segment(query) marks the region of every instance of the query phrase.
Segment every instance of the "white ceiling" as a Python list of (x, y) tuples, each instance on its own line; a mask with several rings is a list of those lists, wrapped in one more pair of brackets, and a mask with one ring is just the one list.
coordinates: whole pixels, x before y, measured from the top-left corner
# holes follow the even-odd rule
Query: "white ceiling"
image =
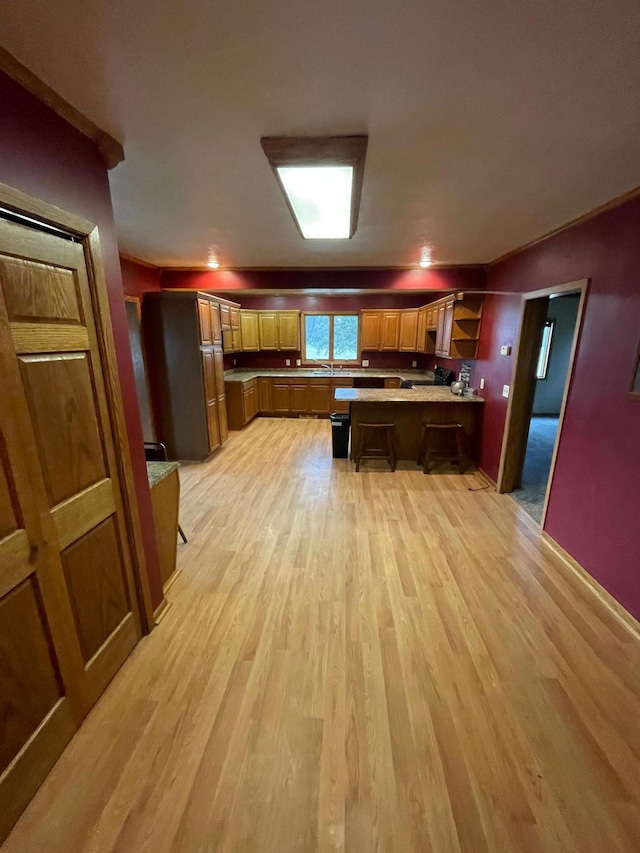
[[(97, 124), (124, 142), (126, 158), (110, 175), (122, 251), (162, 266), (196, 266), (204, 263), (211, 245), (225, 264), (235, 266), (392, 266), (416, 263), (423, 238), (434, 244), (434, 260), (447, 264), (486, 262), (640, 185), (640, 3), (633, 0), (219, 0), (1, 0), (0, 43)], [(351, 241), (303, 241), (297, 231), (258, 141), (265, 135), (332, 135), (369, 133), (369, 143), (358, 230)]]

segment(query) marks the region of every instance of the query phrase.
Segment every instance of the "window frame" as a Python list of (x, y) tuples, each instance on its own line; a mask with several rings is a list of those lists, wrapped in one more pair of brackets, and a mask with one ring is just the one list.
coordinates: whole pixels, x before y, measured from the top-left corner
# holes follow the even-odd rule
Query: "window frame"
[[(547, 318), (544, 323), (540, 348), (536, 365), (536, 380), (542, 381), (548, 378), (549, 365), (553, 342), (556, 320), (551, 318)], [(545, 349), (544, 332), (548, 327), (550, 329)], [(540, 365), (542, 361), (542, 370), (540, 370)]]
[[(302, 312), (301, 322), (302, 350), (302, 364), (311, 366), (320, 364), (339, 365), (359, 365), (361, 357), (361, 315), (359, 310), (352, 310), (350, 311), (306, 311)], [(306, 316), (328, 316), (330, 321), (329, 330), (329, 351), (330, 357), (326, 359), (319, 359), (315, 360), (308, 357), (306, 350)], [(337, 359), (333, 358), (334, 345), (334, 318), (337, 316), (354, 316), (357, 320), (357, 355), (355, 359)]]

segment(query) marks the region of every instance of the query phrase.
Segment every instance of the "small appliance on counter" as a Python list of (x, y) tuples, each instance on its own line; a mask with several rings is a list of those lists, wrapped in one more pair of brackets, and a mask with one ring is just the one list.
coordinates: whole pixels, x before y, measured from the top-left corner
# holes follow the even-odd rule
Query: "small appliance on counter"
[(443, 386), (451, 385), (455, 378), (455, 372), (436, 366), (434, 370), (434, 379), (412, 379), (404, 380), (401, 384), (401, 388), (409, 388), (421, 386)]
[(451, 386), (451, 390), (452, 394), (459, 396), (463, 396), (466, 388), (466, 382), (459, 380), (454, 382), (453, 382)]

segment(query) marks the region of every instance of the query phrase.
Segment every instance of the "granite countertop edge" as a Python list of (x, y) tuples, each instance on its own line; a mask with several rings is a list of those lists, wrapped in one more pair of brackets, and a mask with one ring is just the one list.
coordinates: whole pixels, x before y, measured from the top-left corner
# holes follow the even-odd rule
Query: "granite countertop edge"
[(146, 462), (149, 487), (152, 488), (180, 467), (180, 463), (173, 461), (150, 461)]
[(419, 386), (414, 389), (371, 389), (337, 388), (334, 393), (334, 399), (343, 401), (356, 402), (389, 403), (416, 403), (435, 402), (448, 404), (453, 403), (484, 403), (484, 399), (477, 396), (459, 396), (451, 393), (449, 387), (435, 386)]

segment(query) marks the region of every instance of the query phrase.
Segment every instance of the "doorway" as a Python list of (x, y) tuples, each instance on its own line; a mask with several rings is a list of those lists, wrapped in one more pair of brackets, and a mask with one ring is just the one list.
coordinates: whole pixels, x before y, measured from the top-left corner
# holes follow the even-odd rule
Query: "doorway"
[(506, 423), (497, 491), (510, 493), (537, 523), (543, 526), (553, 474), (580, 327), (587, 282), (583, 280), (524, 295), (514, 375)]

